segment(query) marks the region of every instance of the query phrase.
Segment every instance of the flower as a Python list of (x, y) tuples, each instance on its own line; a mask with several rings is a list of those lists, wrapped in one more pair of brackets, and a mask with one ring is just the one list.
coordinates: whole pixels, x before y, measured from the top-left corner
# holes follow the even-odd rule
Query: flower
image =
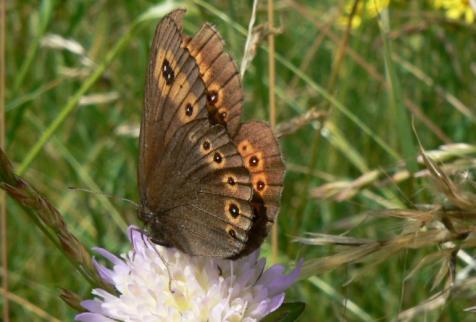
[(446, 10), (446, 16), (450, 19), (456, 20), (462, 18), (469, 24), (474, 23), (475, 19), (476, 4), (474, 0), (434, 0), (434, 6), (439, 9), (440, 8)]
[(295, 282), (300, 272), (301, 263), (288, 275), (284, 275), (284, 266), (275, 265), (265, 271), (265, 258), (258, 259), (258, 251), (235, 261), (203, 257), (192, 257), (172, 248), (166, 248), (152, 243), (137, 228), (130, 226), (129, 233), (133, 249), (120, 258), (101, 248), (95, 248), (96, 252), (112, 263), (112, 269), (95, 262), (96, 267), (102, 279), (117, 289), (117, 294), (112, 294), (102, 289), (93, 289), (94, 299), (82, 301), (81, 305), (88, 311), (77, 315), (75, 320), (86, 322), (138, 321), (258, 321), (281, 306), (285, 296), (284, 291)]
[[(356, 11), (356, 13), (353, 18), (351, 27), (354, 29), (358, 28), (362, 24), (363, 20), (369, 20), (379, 15), (381, 11), (388, 7), (390, 3), (390, 0), (365, 0), (359, 2)], [(343, 27), (347, 26), (350, 15), (355, 1), (348, 1), (345, 5), (343, 15), (338, 18), (338, 24)]]

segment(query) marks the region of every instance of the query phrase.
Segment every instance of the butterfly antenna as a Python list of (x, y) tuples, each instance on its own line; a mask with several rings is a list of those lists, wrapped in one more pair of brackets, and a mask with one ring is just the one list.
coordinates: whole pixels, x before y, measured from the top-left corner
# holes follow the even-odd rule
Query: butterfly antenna
[(97, 191), (90, 190), (90, 189), (74, 187), (68, 187), (69, 190), (73, 190), (78, 191), (105, 196), (111, 199), (119, 200), (130, 204), (135, 208), (137, 209), (141, 209), (141, 206), (135, 202), (129, 199), (121, 197), (106, 193)]

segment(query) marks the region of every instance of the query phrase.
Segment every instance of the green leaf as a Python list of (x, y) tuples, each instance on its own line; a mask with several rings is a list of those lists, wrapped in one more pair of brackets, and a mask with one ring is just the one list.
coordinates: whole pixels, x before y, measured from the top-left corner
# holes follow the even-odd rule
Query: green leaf
[(416, 160), (418, 153), (412, 131), (411, 127), (410, 114), (404, 106), (404, 96), (402, 93), (400, 86), (400, 82), (393, 63), (392, 56), (392, 48), (389, 35), (390, 31), (388, 11), (383, 11), (381, 15), (381, 30), (384, 47), (384, 56), (386, 75), (390, 86), (389, 95), (389, 104), (391, 116), (390, 119), (394, 121), (394, 125), (389, 125), (394, 128), (397, 133), (398, 141), (401, 147), (408, 170), (410, 170), (412, 174), (418, 171), (418, 165)]
[(288, 302), (290, 303), (285, 303), (277, 310), (273, 312), (264, 318), (261, 322), (291, 322), (296, 321), (303, 311), (305, 307), (305, 303), (301, 302)]
[(38, 23), (39, 31), (38, 29), (40, 37), (46, 30), (49, 22), (51, 18), (54, 7), (54, 3), (49, 0), (45, 0), (41, 2), (39, 12), (39, 25)]

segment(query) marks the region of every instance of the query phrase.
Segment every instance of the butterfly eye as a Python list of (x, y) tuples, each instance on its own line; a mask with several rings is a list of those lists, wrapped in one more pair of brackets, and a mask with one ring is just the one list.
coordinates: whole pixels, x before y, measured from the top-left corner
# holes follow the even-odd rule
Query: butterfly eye
[(235, 205), (237, 204), (231, 203), (229, 206), (229, 212), (233, 218), (236, 218), (239, 214), (239, 208)]
[(264, 182), (260, 180), (260, 181), (257, 182), (257, 189), (258, 191), (262, 191), (265, 187), (265, 183)]
[(193, 113), (193, 106), (191, 104), (187, 104), (185, 110), (185, 114), (190, 117)]
[(209, 91), (207, 95), (207, 100), (210, 105), (215, 105), (218, 99), (218, 93), (215, 91)]
[(221, 163), (222, 161), (222, 157), (220, 153), (218, 152), (217, 151), (214, 155), (214, 158), (213, 158), (216, 163)]
[(258, 157), (254, 156), (252, 156), (249, 161), (250, 166), (255, 167), (257, 166), (259, 161)]
[(171, 85), (175, 78), (174, 72), (170, 65), (169, 61), (166, 59), (165, 59), (162, 66), (162, 74), (165, 79), (167, 85)]
[(236, 183), (234, 178), (230, 176), (231, 177), (228, 177), (227, 181), (229, 185), (234, 186)]

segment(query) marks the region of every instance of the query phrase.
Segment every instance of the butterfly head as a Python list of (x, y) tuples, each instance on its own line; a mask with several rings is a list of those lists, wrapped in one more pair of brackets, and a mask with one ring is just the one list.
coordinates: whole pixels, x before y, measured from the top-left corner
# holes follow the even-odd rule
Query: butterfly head
[(158, 220), (159, 216), (150, 210), (146, 205), (142, 204), (138, 210), (138, 217), (145, 225), (147, 227), (154, 226), (152, 225), (158, 224)]
[(146, 205), (141, 205), (138, 212), (138, 217), (144, 224), (144, 232), (152, 243), (164, 246), (164, 247), (168, 247), (175, 246), (163, 235), (163, 231), (160, 228), (162, 224), (160, 221), (160, 216), (158, 213), (151, 211)]

